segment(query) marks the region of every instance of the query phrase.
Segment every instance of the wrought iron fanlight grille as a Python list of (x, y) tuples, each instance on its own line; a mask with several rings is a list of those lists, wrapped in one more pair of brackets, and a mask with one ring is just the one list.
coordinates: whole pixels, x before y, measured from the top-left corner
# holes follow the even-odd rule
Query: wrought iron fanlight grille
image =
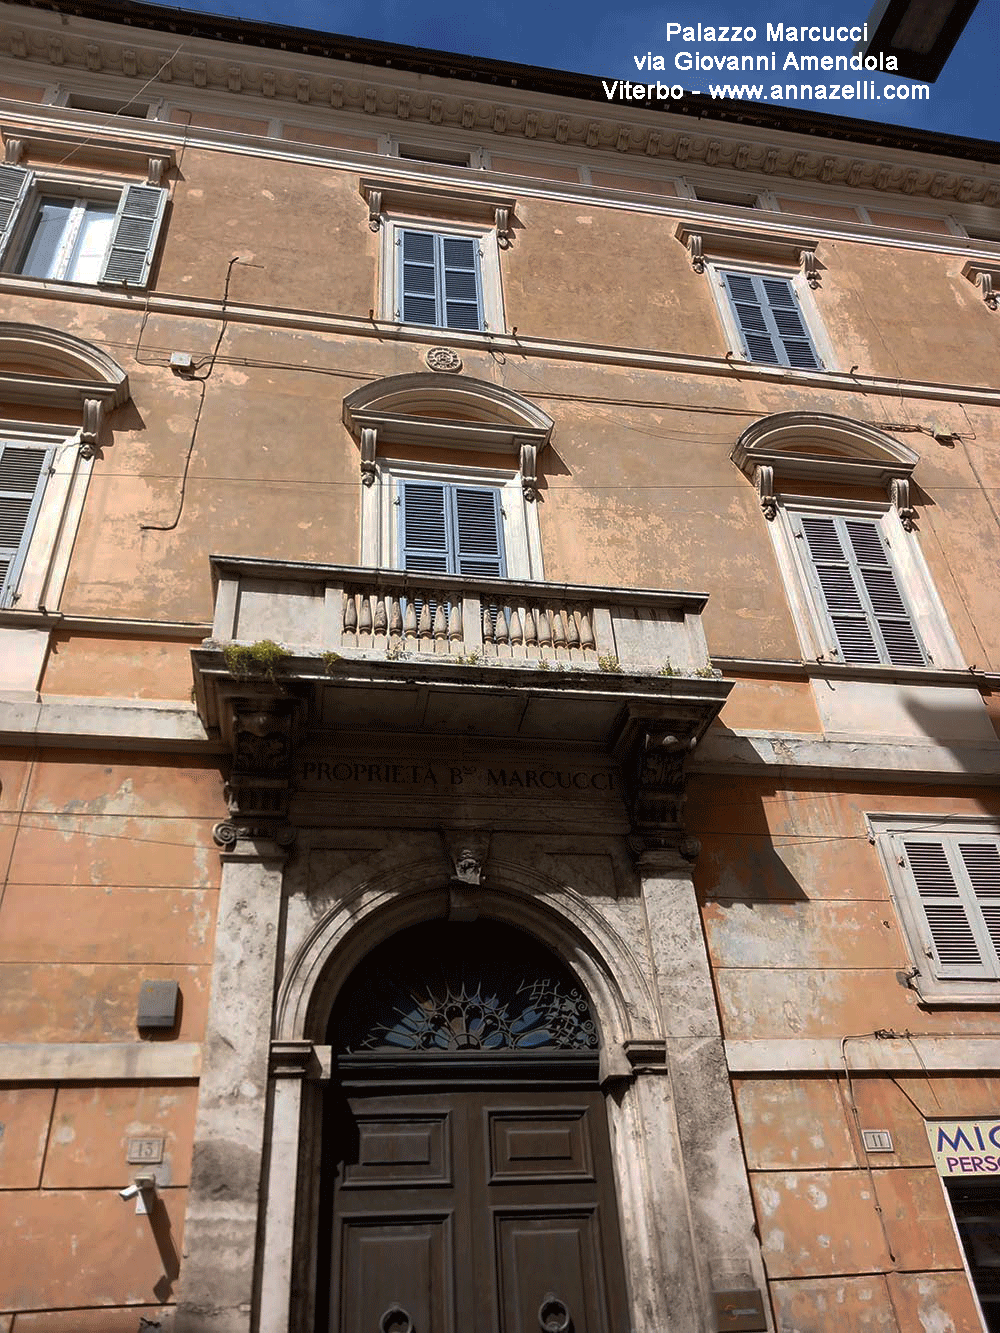
[(598, 1033), (587, 999), (576, 981), (551, 954), (518, 930), (491, 921), (468, 924), (430, 923), (405, 931), (371, 953), (350, 978), (333, 1017), (331, 1037), (335, 1048), (342, 1055), (454, 1056), (511, 1052), (597, 1052)]

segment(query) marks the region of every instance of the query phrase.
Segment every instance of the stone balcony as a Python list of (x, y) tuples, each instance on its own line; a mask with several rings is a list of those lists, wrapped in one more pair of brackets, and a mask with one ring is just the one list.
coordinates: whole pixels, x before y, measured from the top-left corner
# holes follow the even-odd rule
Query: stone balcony
[(298, 656), (336, 652), (359, 657), (411, 654), (508, 664), (563, 664), (583, 668), (690, 675), (711, 670), (700, 616), (707, 598), (704, 594), (563, 584), (258, 560), (212, 557), (216, 594), (213, 640), (218, 644), (274, 641)]
[[(631, 714), (660, 718), (695, 740), (720, 708), (730, 687), (712, 672), (701, 620), (705, 594), (433, 574), (216, 556), (211, 561), (216, 593), (213, 637), (194, 653), (196, 697), (205, 726), (226, 737), (232, 700), (273, 694), (276, 686), (297, 701), (302, 723), (313, 730), (398, 730), (608, 743)], [(278, 669), (254, 663), (255, 645), (278, 645), (282, 652)]]

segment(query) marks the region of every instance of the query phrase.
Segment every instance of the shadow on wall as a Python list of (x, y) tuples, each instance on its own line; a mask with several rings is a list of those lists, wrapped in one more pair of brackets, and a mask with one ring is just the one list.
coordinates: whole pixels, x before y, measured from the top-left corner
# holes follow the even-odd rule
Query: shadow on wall
[[(757, 903), (800, 902), (811, 897), (787, 864), (774, 840), (782, 838), (770, 827), (764, 800), (777, 794), (776, 787), (757, 778), (695, 774), (691, 776), (686, 814), (686, 831), (701, 842), (701, 851), (695, 864), (695, 884), (700, 899), (753, 906)], [(747, 765), (756, 760), (756, 752), (748, 741), (718, 724), (712, 730), (714, 750), (720, 741), (725, 745), (727, 759)]]
[[(936, 703), (929, 700), (925, 691), (921, 697), (907, 696), (905, 703), (906, 711), (928, 739), (952, 751), (955, 756), (965, 758), (964, 752), (971, 747), (1000, 746), (997, 729), (1000, 722), (1000, 699), (992, 695), (970, 691), (963, 691), (964, 697), (960, 703)], [(970, 776), (980, 777), (982, 772), (969, 770)], [(994, 771), (1000, 768), (1000, 753), (998, 753)]]
[(149, 1215), (150, 1226), (158, 1249), (163, 1270), (163, 1275), (154, 1285), (153, 1292), (159, 1302), (164, 1303), (171, 1299), (173, 1292), (173, 1284), (179, 1275), (180, 1267), (180, 1259), (173, 1240), (170, 1218), (162, 1198), (157, 1192), (154, 1205)]

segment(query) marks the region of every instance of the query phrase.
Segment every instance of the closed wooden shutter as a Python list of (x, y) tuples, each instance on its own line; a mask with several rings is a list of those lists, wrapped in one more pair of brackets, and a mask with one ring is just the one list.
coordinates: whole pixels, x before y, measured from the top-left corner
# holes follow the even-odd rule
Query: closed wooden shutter
[(933, 961), (935, 975), (941, 979), (992, 978), (1000, 975), (998, 956), (1000, 929), (996, 914), (1000, 908), (1000, 858), (995, 841), (942, 839), (921, 835), (901, 835), (893, 844), (912, 877), (927, 933), (925, 950)]
[(407, 480), (400, 483), (400, 554), (402, 567), (408, 570), (456, 573), (482, 577), (504, 577), (506, 573), (502, 533), (502, 514), (498, 489), (493, 488)]
[(8, 165), (0, 165), (0, 260), (4, 257), (18, 218), (21, 206), (32, 184), (33, 173), (25, 169)]
[(804, 542), (815, 585), (827, 610), (844, 663), (924, 666), (928, 661), (914, 630), (912, 618), (903, 598), (877, 520), (864, 518), (792, 514), (794, 532)]
[(0, 606), (9, 606), (16, 600), (16, 588), (48, 476), (51, 449), (5, 442), (0, 447)]
[(451, 488), (453, 498), (456, 551), (456, 572), (481, 577), (504, 577), (506, 572), (502, 537), (500, 497), (496, 489), (462, 486), (455, 486)]
[(400, 484), (400, 551), (402, 567), (407, 570), (435, 572), (453, 572), (448, 516), (446, 486), (442, 483), (407, 481)]
[(112, 230), (111, 240), (98, 282), (103, 285), (122, 285), (130, 287), (144, 287), (147, 282), (166, 204), (167, 192), (159, 187), (129, 185), (123, 191)]
[(1000, 845), (995, 841), (970, 841), (960, 840), (958, 844), (959, 854), (980, 911), (994, 951), (1000, 960)]
[(723, 277), (739, 327), (747, 360), (757, 362), (806, 369), (819, 368), (822, 364), (804, 321), (791, 280), (760, 275), (725, 272)]
[(404, 229), (396, 241), (401, 251), (397, 316), (402, 322), (463, 330), (479, 330), (484, 327), (482, 301), (479, 243), (476, 238), (445, 235), (423, 231)]
[(435, 237), (432, 233), (408, 230), (401, 232), (400, 240), (402, 255), (400, 282), (402, 323), (438, 326), (437, 278), (435, 256)]
[(478, 242), (472, 238), (442, 236), (440, 240), (443, 278), (444, 327), (463, 330), (478, 330), (482, 328)]

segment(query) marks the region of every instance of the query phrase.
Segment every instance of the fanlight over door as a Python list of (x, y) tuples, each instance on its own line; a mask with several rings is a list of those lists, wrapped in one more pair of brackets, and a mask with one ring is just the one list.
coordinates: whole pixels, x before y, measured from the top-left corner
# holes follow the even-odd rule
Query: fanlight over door
[(605, 1107), (597, 1085), (597, 1030), (585, 995), (569, 972), (524, 933), (494, 922), (432, 923), (405, 931), (371, 954), (349, 979), (331, 1021), (329, 1037), (337, 1055), (338, 1082), (328, 1122), (325, 1164), (330, 1254), (329, 1299), (317, 1327), (326, 1333), (616, 1333), (628, 1323)]

